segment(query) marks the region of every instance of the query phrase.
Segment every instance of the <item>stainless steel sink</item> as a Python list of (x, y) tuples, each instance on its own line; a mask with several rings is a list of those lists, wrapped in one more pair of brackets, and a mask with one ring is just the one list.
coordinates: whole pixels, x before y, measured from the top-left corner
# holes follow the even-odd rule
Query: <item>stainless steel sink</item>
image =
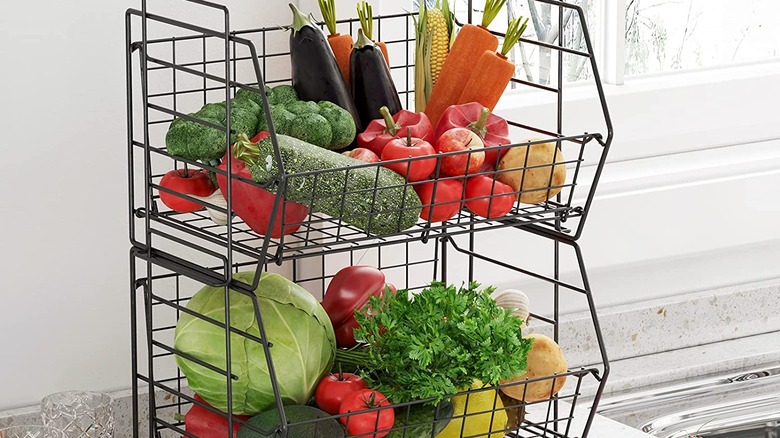
[(780, 438), (780, 367), (771, 367), (749, 372), (702, 380), (686, 384), (650, 390), (603, 400), (599, 407), (598, 413), (637, 428), (660, 438), (714, 437), (721, 438)]

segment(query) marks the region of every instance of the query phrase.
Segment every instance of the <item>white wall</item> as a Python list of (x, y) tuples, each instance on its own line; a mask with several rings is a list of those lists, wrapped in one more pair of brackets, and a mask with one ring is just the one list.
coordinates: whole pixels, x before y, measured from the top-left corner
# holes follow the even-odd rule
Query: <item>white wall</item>
[[(36, 403), (47, 393), (73, 388), (107, 390), (129, 387), (128, 255), (126, 197), (124, 65), (124, 9), (140, 6), (140, 2), (87, 0), (75, 3), (51, 1), (41, 2), (12, 2), (0, 15), (0, 111), (4, 157), (0, 174), (0, 246), (5, 250), (0, 268), (4, 286), (0, 290), (0, 410)], [(777, 229), (765, 231), (761, 227), (778, 219), (777, 209), (766, 210), (766, 199), (777, 199), (777, 175), (768, 169), (742, 172), (734, 167), (703, 179), (685, 173), (686, 185), (657, 184), (651, 175), (639, 180), (637, 168), (665, 169), (672, 162), (634, 162), (635, 167), (612, 172), (612, 188), (596, 205), (583, 242), (588, 264), (596, 268), (593, 284), (612, 288), (596, 297), (601, 306), (669, 294), (668, 286), (637, 279), (637, 286), (610, 285), (611, 271), (653, 263), (663, 273), (663, 262), (703, 258), (702, 251), (724, 261), (720, 254), (773, 254), (777, 245), (765, 240), (780, 239)], [(284, 1), (271, 8), (258, 8), (257, 0), (229, 0), (236, 28), (289, 21)], [(685, 283), (688, 289), (735, 281), (735, 277), (726, 274), (731, 263), (699, 266), (695, 273), (712, 278), (708, 283)], [(772, 274), (771, 265), (742, 266), (740, 281)], [(181, 3), (174, 0), (149, 0), (163, 10), (171, 10)], [(486, 280), (509, 284), (514, 280), (507, 277)], [(340, 13), (351, 14), (351, 2), (346, 2)], [(375, 2), (378, 11), (394, 2)], [(308, 0), (302, 5), (312, 11), (315, 1)], [(630, 144), (616, 142), (615, 148), (631, 148)], [(483, 240), (501, 245), (500, 237)]]
[[(68, 389), (111, 390), (130, 386), (128, 241), (127, 237), (124, 12), (129, 7), (140, 8), (140, 0), (63, 2), (48, 0), (32, 2), (6, 2), (0, 15), (0, 118), (3, 158), (0, 173), (0, 276), (3, 280), (0, 290), (0, 410), (37, 403), (45, 394)], [(289, 23), (288, 3), (244, 0), (227, 0), (235, 28)], [(185, 2), (174, 0), (149, 0), (150, 11), (178, 11)], [(352, 2), (345, 2), (339, 14), (352, 14)], [(304, 0), (300, 6), (315, 11), (316, 1)], [(201, 13), (181, 11), (185, 16), (201, 19)]]

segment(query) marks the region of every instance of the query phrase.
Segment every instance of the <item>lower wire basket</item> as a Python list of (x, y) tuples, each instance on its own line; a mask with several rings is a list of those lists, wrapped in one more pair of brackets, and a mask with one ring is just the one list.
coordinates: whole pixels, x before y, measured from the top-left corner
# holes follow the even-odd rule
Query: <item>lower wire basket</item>
[[(571, 367), (564, 373), (516, 380), (493, 386), (472, 388), (446, 398), (437, 404), (428, 399), (367, 409), (360, 412), (317, 418), (288, 416), (286, 429), (277, 424), (244, 424), (248, 417), (235, 417), (234, 427), (262, 436), (287, 437), (338, 437), (327, 431), (337, 430), (343, 433), (358, 416), (374, 413), (372, 420), (378, 424), (369, 432), (344, 436), (473, 438), (482, 437), (582, 437), (587, 435), (590, 414), (599, 397), (592, 398), (592, 387), (603, 387), (606, 377), (605, 356), (600, 364), (587, 367)], [(139, 248), (133, 254), (133, 321), (135, 406), (139, 413), (149, 404), (149, 423), (141, 422), (140, 437), (149, 426), (155, 431), (149, 436), (177, 436), (204, 437), (185, 423), (186, 414), (195, 404), (212, 412), (227, 426), (227, 409), (218, 410), (196, 398), (175, 359), (181, 357), (195, 361), (227, 379), (231, 375), (237, 380), (242, 370), (228, 370), (223, 359), (197, 359), (176, 348), (174, 340), (179, 320), (186, 314), (216, 326), (217, 339), (224, 350), (225, 320), (223, 312), (202, 313), (188, 306), (196, 292), (206, 286), (202, 279), (177, 273)], [(477, 244), (460, 242), (455, 238), (448, 237), (427, 242), (406, 242), (369, 248), (355, 248), (344, 254), (336, 253), (291, 261), (275, 269), (317, 297), (322, 295), (336, 272), (345, 266), (362, 264), (379, 267), (391, 282), (401, 288), (416, 291), (425, 287), (432, 278), (454, 284), (475, 280), (466, 272), (453, 271), (451, 267), (471, 263), (474, 271), (483, 272), (486, 266), (523, 273), (541, 285), (549, 286), (548, 298), (553, 301), (556, 294), (573, 302), (577, 297), (590, 301), (587, 280), (583, 275), (583, 286), (577, 286), (516, 267), (493, 257), (489, 251), (480, 251)], [(530, 317), (531, 333), (551, 333), (560, 324), (557, 312), (547, 316), (532, 312)], [(257, 347), (262, 341), (257, 333), (232, 326), (230, 336)], [(393, 410), (394, 422), (380, 427), (381, 412)], [(564, 353), (572, 347), (563, 340), (558, 340)], [(598, 328), (594, 325), (593, 336), (603, 345)], [(251, 266), (235, 266), (234, 271), (254, 270)], [(555, 245), (563, 245), (542, 237), (537, 238)], [(272, 409), (271, 417), (275, 419), (279, 412)], [(587, 397), (583, 395), (583, 386), (588, 389)], [(549, 306), (537, 302), (539, 308)]]

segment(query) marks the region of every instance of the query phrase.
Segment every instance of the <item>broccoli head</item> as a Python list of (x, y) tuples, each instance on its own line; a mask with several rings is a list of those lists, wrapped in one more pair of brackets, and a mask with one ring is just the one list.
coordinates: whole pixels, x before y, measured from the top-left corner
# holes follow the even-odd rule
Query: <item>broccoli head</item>
[(347, 111), (334, 103), (327, 101), (320, 101), (318, 104), (320, 111), (320, 115), (324, 117), (329, 123), (332, 130), (332, 140), (330, 144), (327, 148), (333, 150), (341, 149), (351, 144), (356, 136), (356, 127), (352, 115)]
[(292, 85), (278, 85), (272, 88), (272, 93), (270, 97), (269, 103), (274, 104), (286, 104), (295, 101), (299, 99), (296, 91)]
[[(221, 158), (224, 154), (227, 148), (225, 131), (208, 126), (198, 122), (182, 118), (178, 118), (172, 122), (167, 132), (165, 141), (168, 153), (172, 155), (192, 160), (213, 160)], [(189, 115), (216, 124), (221, 124), (219, 120), (210, 119), (194, 114)]]
[(255, 113), (251, 110), (242, 105), (235, 105), (231, 107), (231, 114), (230, 127), (232, 135), (231, 136), (231, 143), (235, 142), (235, 135), (239, 133), (244, 133), (250, 138), (254, 136), (257, 132), (258, 124), (258, 119)]
[(224, 102), (220, 102), (218, 103), (209, 103), (205, 105), (196, 113), (199, 117), (211, 120), (219, 121), (219, 124), (223, 124), (226, 117), (226, 107)]
[[(256, 86), (251, 86), (257, 91), (252, 91), (242, 88), (236, 91), (235, 98), (238, 99), (248, 99), (262, 107), (262, 96), (258, 87)], [(272, 92), (272, 89), (266, 85), (265, 90), (268, 97), (269, 95), (269, 100)]]

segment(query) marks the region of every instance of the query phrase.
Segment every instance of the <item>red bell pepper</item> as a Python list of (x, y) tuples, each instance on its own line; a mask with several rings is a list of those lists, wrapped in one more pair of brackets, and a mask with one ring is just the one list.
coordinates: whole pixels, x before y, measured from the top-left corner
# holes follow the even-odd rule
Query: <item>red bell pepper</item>
[[(485, 148), (511, 144), (507, 122), (503, 118), (491, 113), (489, 109), (476, 102), (471, 102), (466, 104), (452, 105), (446, 109), (435, 129), (435, 137), (436, 141), (447, 130), (458, 127), (464, 127), (470, 129), (482, 138)], [(495, 170), (500, 159), (499, 148), (485, 151), (486, 156), (481, 171)], [(501, 157), (508, 149), (500, 149)]]
[[(186, 431), (200, 438), (226, 438), (228, 435), (228, 421), (227, 416), (216, 413), (204, 407), (194, 403), (184, 417)], [(249, 420), (250, 416), (235, 415), (233, 424), (233, 438), (236, 438), (238, 430), (243, 425), (235, 420), (238, 419), (244, 422)], [(204, 404), (208, 404), (204, 400), (195, 394), (195, 400)]]
[(430, 142), (434, 141), (433, 135), (434, 133), (433, 126), (425, 113), (416, 113), (402, 109), (392, 116), (387, 107), (383, 107), (379, 110), (384, 118), (372, 120), (364, 131), (357, 136), (357, 146), (373, 151), (377, 156), (381, 156), (383, 150), (386, 144), (395, 138), (406, 138), (408, 130), (412, 137), (424, 140)]
[[(261, 188), (237, 179), (232, 180), (232, 210), (256, 233), (263, 235), (267, 232), (276, 195)], [(278, 238), (285, 234), (290, 234), (298, 230), (301, 222), (310, 214), (308, 207), (294, 202), (285, 200), (283, 205), (279, 205), (270, 237)], [(252, 180), (251, 174), (246, 164), (233, 156), (231, 163), (232, 175)], [(223, 196), (227, 200), (227, 179), (225, 175), (217, 174), (218, 183)], [(270, 134), (263, 130), (249, 141), (256, 143)], [(225, 154), (218, 168), (227, 172), (227, 155)], [(284, 234), (281, 229), (283, 221), (285, 225)]]
[(385, 276), (379, 269), (368, 266), (350, 266), (340, 270), (332, 279), (328, 287), (321, 303), (328, 314), (334, 328), (338, 347), (350, 348), (357, 344), (352, 331), (358, 326), (354, 316), (355, 311), (363, 308), (368, 301), (370, 296), (379, 296), (385, 291), (386, 285)]

